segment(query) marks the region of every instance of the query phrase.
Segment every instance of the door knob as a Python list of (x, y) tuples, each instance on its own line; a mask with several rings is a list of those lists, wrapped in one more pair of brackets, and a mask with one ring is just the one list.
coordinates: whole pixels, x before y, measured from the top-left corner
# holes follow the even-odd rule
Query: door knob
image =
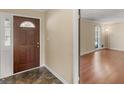
[(36, 43), (39, 44), (39, 42)]

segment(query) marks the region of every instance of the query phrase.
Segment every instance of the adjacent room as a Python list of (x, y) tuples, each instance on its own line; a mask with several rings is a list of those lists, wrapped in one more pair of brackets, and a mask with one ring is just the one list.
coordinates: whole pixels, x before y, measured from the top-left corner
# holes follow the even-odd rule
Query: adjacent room
[(101, 84), (108, 83), (120, 83), (118, 84), (124, 83), (124, 40), (124, 10), (122, 9), (82, 9), (80, 15), (81, 13), (80, 24), (80, 83), (84, 84), (88, 84), (88, 83), (92, 84), (103, 83)]
[(75, 32), (77, 32), (78, 28), (74, 28), (74, 24), (78, 23), (78, 19), (74, 16), (78, 14), (77, 10), (67, 9), (50, 9), (1, 9), (0, 12), (0, 83), (3, 84), (57, 84), (74, 83), (73, 72), (74, 67), (73, 65), (73, 61), (74, 57), (73, 52), (74, 51), (73, 47)]

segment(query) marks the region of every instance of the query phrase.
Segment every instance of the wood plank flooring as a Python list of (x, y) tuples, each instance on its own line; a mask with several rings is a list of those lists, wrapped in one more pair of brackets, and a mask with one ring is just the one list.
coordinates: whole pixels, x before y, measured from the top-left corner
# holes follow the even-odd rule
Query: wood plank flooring
[(118, 51), (107, 49), (102, 49), (104, 50), (100, 50), (86, 55), (80, 57), (80, 83), (87, 84), (107, 84), (105, 83), (110, 84), (124, 84), (124, 52)]

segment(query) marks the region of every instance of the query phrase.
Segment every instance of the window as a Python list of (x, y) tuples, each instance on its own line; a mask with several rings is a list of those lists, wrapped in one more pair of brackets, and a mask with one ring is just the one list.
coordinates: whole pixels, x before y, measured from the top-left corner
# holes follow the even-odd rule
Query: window
[(96, 27), (95, 25), (95, 48), (100, 48), (101, 46), (101, 34), (100, 36), (101, 32), (101, 27), (97, 25)]
[(4, 22), (4, 31), (5, 35), (4, 33), (5, 37), (5, 43), (4, 41), (5, 46), (10, 46), (11, 44), (11, 23), (9, 19), (5, 19)]
[(32, 22), (28, 21), (25, 21), (21, 23), (20, 26), (20, 27), (25, 28), (35, 28), (35, 26)]

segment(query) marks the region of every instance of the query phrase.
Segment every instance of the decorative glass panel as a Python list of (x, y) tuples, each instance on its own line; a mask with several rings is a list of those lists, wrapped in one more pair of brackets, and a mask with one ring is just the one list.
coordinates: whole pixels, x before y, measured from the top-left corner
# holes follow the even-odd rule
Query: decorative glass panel
[(35, 26), (32, 22), (28, 21), (25, 21), (21, 23), (20, 26), (20, 27), (27, 28), (35, 28)]
[(5, 44), (4, 42), (5, 46), (10, 46), (11, 44), (11, 24), (9, 19), (5, 19), (4, 23), (4, 27), (5, 35), (4, 33), (5, 37)]

